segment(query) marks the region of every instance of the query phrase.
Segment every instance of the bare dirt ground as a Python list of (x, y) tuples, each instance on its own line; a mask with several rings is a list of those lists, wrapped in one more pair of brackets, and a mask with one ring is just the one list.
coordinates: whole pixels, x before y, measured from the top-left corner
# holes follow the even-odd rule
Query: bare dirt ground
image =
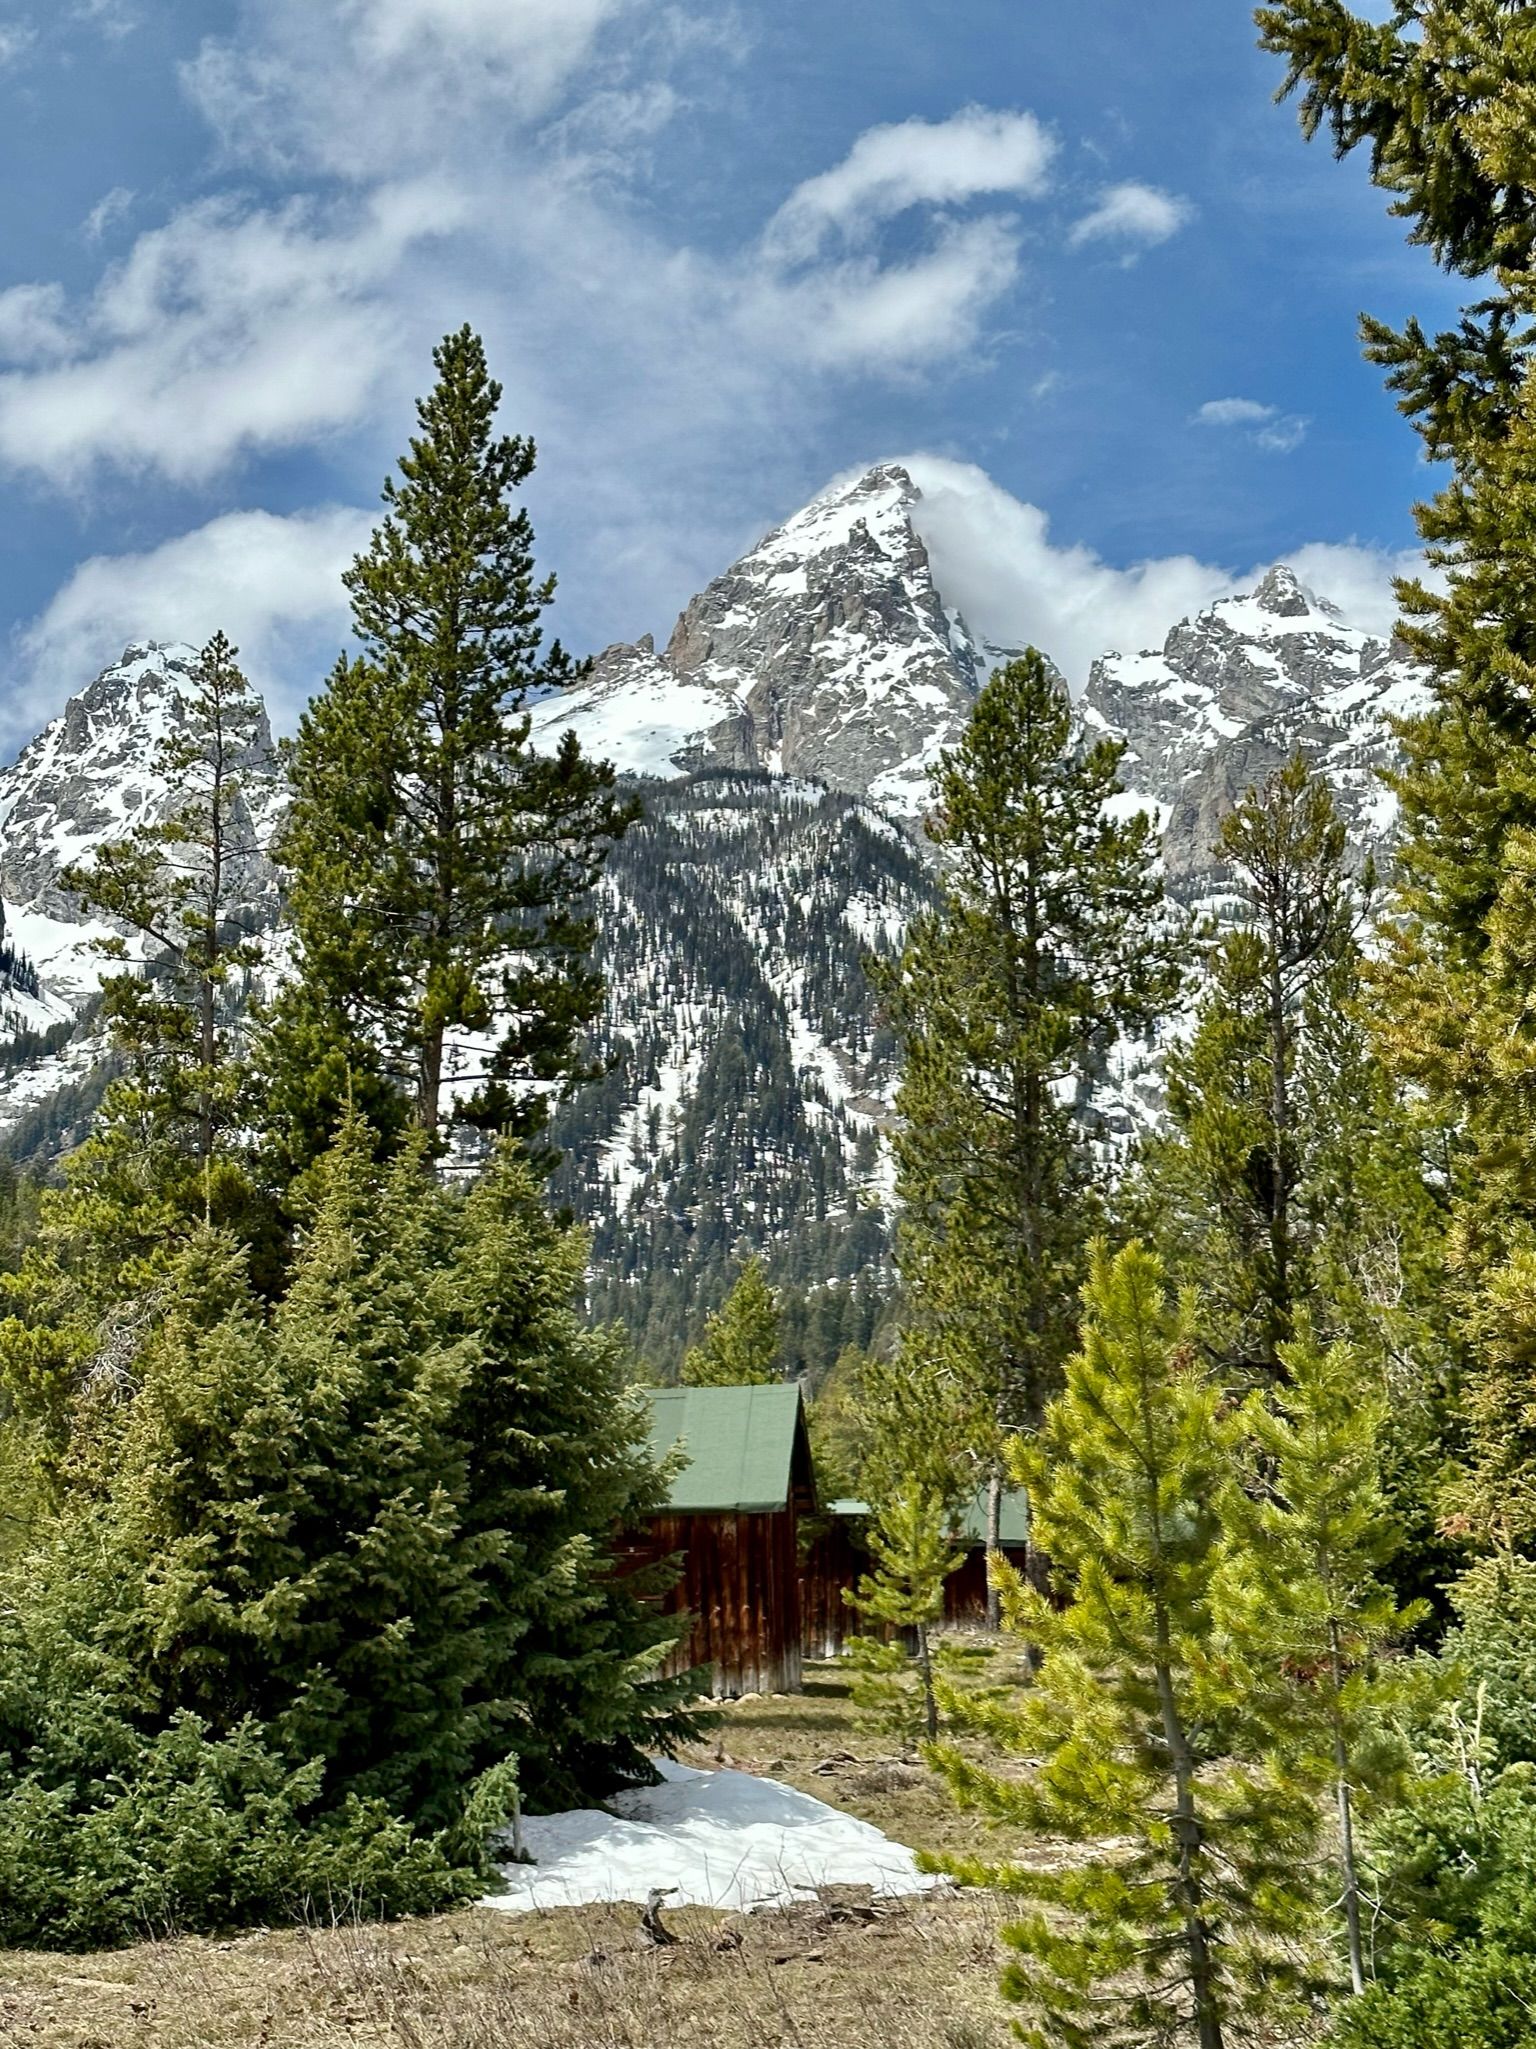
[[(225, 1941), (183, 1937), (89, 1958), (0, 1952), (0, 2045), (44, 2049), (529, 2049), (1004, 2049), (1011, 2038), (996, 1988), (1001, 1903), (984, 1894), (873, 1902), (852, 1892), (779, 1912), (732, 1916), (687, 1909), (667, 1915), (677, 1946), (649, 1952), (638, 1945), (636, 1908), (604, 1907), (531, 1915), (480, 1909), (408, 1922), (259, 1931)], [(685, 1762), (722, 1763), (779, 1778), (872, 1822), (900, 1841), (938, 1851), (977, 1847), (977, 1823), (957, 1815), (932, 1777), (860, 1723), (835, 1670), (811, 1667), (804, 1695), (752, 1698), (729, 1707), (717, 1735)]]

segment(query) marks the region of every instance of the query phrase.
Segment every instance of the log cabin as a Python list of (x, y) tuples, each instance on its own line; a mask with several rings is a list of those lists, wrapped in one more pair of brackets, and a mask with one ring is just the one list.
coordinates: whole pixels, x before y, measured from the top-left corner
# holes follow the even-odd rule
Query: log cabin
[(670, 1661), (670, 1670), (708, 1666), (714, 1698), (801, 1690), (802, 1633), (800, 1520), (815, 1508), (815, 1489), (802, 1397), (797, 1384), (651, 1389), (651, 1450), (660, 1459), (680, 1448), (683, 1461), (673, 1477), (666, 1506), (647, 1523), (642, 1551), (652, 1559), (680, 1554), (683, 1571), (667, 1605), (692, 1617), (690, 1632)]

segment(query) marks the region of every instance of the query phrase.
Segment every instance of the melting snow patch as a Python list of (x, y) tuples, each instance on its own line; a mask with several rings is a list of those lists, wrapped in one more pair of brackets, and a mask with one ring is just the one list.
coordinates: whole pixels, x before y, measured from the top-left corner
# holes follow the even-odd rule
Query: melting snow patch
[(536, 1862), (504, 1866), (507, 1890), (491, 1896), (484, 1904), (512, 1911), (645, 1899), (652, 1887), (674, 1888), (674, 1904), (741, 1910), (812, 1897), (820, 1886), (869, 1885), (877, 1895), (913, 1894), (945, 1882), (919, 1872), (912, 1852), (866, 1823), (781, 1783), (730, 1770), (705, 1772), (662, 1761), (663, 1784), (621, 1792), (611, 1803), (615, 1811), (582, 1810), (525, 1820), (525, 1847)]

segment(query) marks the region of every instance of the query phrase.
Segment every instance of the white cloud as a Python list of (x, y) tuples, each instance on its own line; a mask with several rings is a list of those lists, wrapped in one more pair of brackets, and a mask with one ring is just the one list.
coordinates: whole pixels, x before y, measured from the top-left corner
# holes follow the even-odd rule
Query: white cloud
[(407, 251), (462, 221), (462, 201), (443, 183), (420, 182), (375, 190), (362, 207), (328, 223), (301, 200), (267, 212), (217, 200), (190, 207), (139, 239), (82, 306), (68, 306), (58, 286), (31, 286), (0, 296), (0, 348), (18, 367), (0, 374), (0, 463), (76, 487), (102, 464), (160, 473), (177, 482), (207, 481), (246, 450), (290, 446), (359, 420), (395, 357), (399, 329), (386, 297)]
[(20, 61), (36, 40), (36, 29), (26, 20), (0, 21), (0, 71)]
[(1305, 416), (1283, 413), (1273, 405), (1243, 397), (1230, 397), (1204, 402), (1193, 416), (1193, 422), (1199, 425), (1243, 430), (1256, 445), (1269, 452), (1288, 453), (1299, 447), (1311, 423)]
[(1247, 398), (1234, 397), (1208, 401), (1201, 405), (1195, 416), (1197, 423), (1216, 426), (1239, 426), (1265, 422), (1274, 419), (1276, 408)]
[(320, 684), (348, 629), (348, 607), (340, 575), (367, 540), (373, 516), (351, 507), (330, 506), (284, 518), (264, 511), (234, 511), (145, 553), (93, 557), (80, 565), (42, 613), (16, 637), (24, 684), (7, 695), (3, 727), (12, 741), (27, 736), (131, 641), (182, 639), (201, 646), (216, 630), (225, 630), (240, 647), (243, 667), (268, 695), (276, 724), (290, 727), (303, 698)]
[(1074, 248), (1100, 239), (1136, 246), (1151, 247), (1169, 239), (1193, 218), (1194, 209), (1189, 201), (1153, 186), (1131, 181), (1113, 185), (1104, 189), (1096, 206), (1074, 224), (1067, 239)]
[(109, 37), (120, 40), (134, 31), (140, 23), (136, 9), (125, 0), (78, 0), (73, 12), (77, 18), (87, 22)]
[(747, 280), (737, 315), (745, 340), (775, 345), (787, 358), (834, 370), (907, 371), (967, 353), (977, 342), (985, 313), (1014, 283), (1019, 269), (1017, 233), (1008, 221), (986, 218), (942, 230), (932, 248), (907, 263), (880, 264), (871, 259), (824, 265), (785, 278), (770, 268)]
[[(1001, 646), (1036, 645), (1057, 662), (1076, 691), (1082, 688), (1093, 660), (1103, 653), (1161, 647), (1171, 625), (1226, 596), (1255, 587), (1268, 563), (1240, 571), (1183, 554), (1153, 558), (1121, 568), (1107, 562), (1090, 547), (1053, 542), (1045, 512), (1013, 496), (974, 465), (922, 453), (900, 458), (923, 494), (914, 519), (929, 550), (938, 586), (984, 639)], [(1337, 604), (1351, 623), (1385, 637), (1395, 616), (1392, 577), (1419, 572), (1421, 558), (1413, 551), (1394, 553), (1358, 544), (1305, 542), (1283, 555), (1307, 584)]]
[(437, 161), (488, 110), (521, 123), (553, 114), (572, 79), (587, 78), (601, 32), (621, 14), (644, 10), (644, 0), (329, 0), (241, 0), (236, 34), (207, 40), (181, 74), (186, 89), (236, 157), (298, 161), (352, 178), (397, 174), (401, 164)]
[(986, 196), (1036, 197), (1044, 190), (1057, 145), (1032, 113), (971, 107), (942, 122), (912, 120), (865, 130), (840, 164), (803, 182), (790, 195), (767, 228), (764, 246), (782, 261), (813, 258), (831, 234), (855, 243), (867, 238), (876, 226), (918, 206), (945, 207)]
[(89, 212), (82, 225), (86, 240), (97, 243), (114, 225), (131, 211), (137, 195), (132, 189), (119, 186), (108, 191)]
[(33, 363), (55, 359), (68, 353), (74, 339), (67, 317), (67, 300), (62, 286), (56, 283), (16, 285), (0, 291), (0, 362)]

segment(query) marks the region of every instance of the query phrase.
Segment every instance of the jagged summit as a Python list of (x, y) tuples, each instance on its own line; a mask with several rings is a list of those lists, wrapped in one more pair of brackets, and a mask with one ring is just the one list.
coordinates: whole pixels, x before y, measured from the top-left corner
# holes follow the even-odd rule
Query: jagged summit
[(921, 801), (930, 760), (963, 724), (978, 685), (981, 656), (963, 621), (946, 611), (911, 514), (922, 494), (900, 465), (882, 464), (835, 484), (756, 545), (687, 605), (661, 655), (648, 640), (605, 650), (585, 683), (538, 708), (535, 726), (549, 737), (570, 724), (592, 748), (634, 773), (669, 776), (708, 764), (808, 777), (912, 815)]
[(1164, 824), (1166, 865), (1175, 884), (1194, 890), (1215, 871), (1212, 847), (1222, 816), (1242, 796), (1300, 748), (1326, 776), (1360, 853), (1379, 850), (1391, 833), (1396, 809), (1377, 772), (1393, 758), (1390, 717), (1413, 710), (1422, 699), (1422, 679), (1401, 648), (1347, 623), (1338, 607), (1308, 588), (1288, 565), (1276, 564), (1252, 592), (1226, 599), (1173, 626), (1160, 649), (1104, 656), (1094, 664), (1078, 712), (1086, 728), (1114, 733), (1128, 745), (1122, 772), (1129, 791), (1159, 813)]
[(1283, 618), (1302, 618), (1315, 613), (1335, 619), (1342, 617), (1337, 608), (1319, 597), (1304, 585), (1289, 565), (1277, 562), (1266, 574), (1248, 600), (1261, 611)]

